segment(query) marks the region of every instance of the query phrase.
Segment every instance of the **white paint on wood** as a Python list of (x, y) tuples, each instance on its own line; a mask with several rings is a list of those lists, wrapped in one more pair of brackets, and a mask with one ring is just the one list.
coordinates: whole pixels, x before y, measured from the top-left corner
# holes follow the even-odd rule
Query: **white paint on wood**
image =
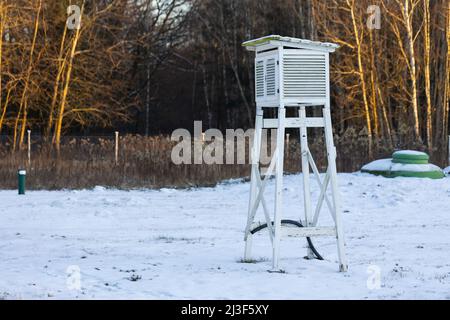
[[(286, 118), (284, 127), (287, 128), (298, 128), (307, 127), (315, 128), (324, 127), (325, 125), (324, 119), (321, 117), (313, 117), (303, 118), (297, 117), (299, 118)], [(278, 127), (278, 123), (277, 119), (264, 119), (264, 128), (267, 129), (275, 129)]]
[[(287, 39), (277, 38), (276, 40), (270, 39), (259, 46), (259, 41), (251, 48), (256, 48), (255, 67), (255, 96), (257, 108), (254, 143), (252, 151), (252, 159), (251, 182), (247, 223), (245, 231), (245, 260), (251, 260), (252, 230), (258, 225), (254, 222), (258, 207), (262, 204), (265, 221), (273, 249), (272, 271), (279, 271), (280, 243), (283, 234), (302, 237), (311, 236), (335, 236), (337, 240), (340, 272), (347, 270), (339, 196), (336, 169), (336, 149), (334, 145), (331, 119), (330, 104), (329, 53), (334, 51), (335, 47)], [(285, 128), (298, 128), (300, 132), (302, 170), (303, 174), (304, 218), (303, 224), (305, 228), (281, 227), (283, 213), (283, 167), (285, 142), (289, 143), (289, 135), (285, 136)], [(322, 179), (309, 149), (307, 127), (323, 127), (325, 131), (325, 138), (328, 162), (327, 175)], [(277, 146), (265, 178), (261, 179), (262, 170), (259, 165), (262, 132), (262, 128), (277, 129)], [(273, 226), (264, 195), (267, 181), (275, 171), (275, 197), (273, 215)], [(318, 226), (318, 220), (324, 202), (331, 213), (336, 226), (329, 227)], [(314, 213), (310, 191), (310, 167), (320, 188), (320, 194)], [(323, 108), (323, 117), (307, 117), (306, 109), (313, 106)], [(278, 108), (278, 119), (264, 119), (263, 108)], [(286, 118), (286, 109), (289, 107), (299, 108), (299, 116), (294, 118)], [(308, 247), (308, 257), (313, 257), (312, 251)], [(300, 47), (304, 50), (292, 49), (292, 45)], [(273, 50), (266, 52), (260, 52), (264, 48)], [(331, 188), (331, 199), (326, 193)]]
[(27, 130), (27, 142), (28, 146), (27, 149), (28, 161), (28, 165), (31, 165), (31, 130)]
[(293, 227), (284, 227), (283, 226), (282, 231), (283, 236), (292, 237), (311, 237), (332, 236), (336, 236), (336, 228), (334, 227), (307, 227), (303, 228)]
[(115, 162), (116, 166), (118, 164), (119, 156), (119, 132), (117, 131), (115, 131)]

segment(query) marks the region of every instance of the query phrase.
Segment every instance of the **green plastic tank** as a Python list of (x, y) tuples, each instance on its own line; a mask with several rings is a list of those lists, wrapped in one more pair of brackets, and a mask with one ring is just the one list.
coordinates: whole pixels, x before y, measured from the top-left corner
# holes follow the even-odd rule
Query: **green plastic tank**
[(445, 177), (445, 175), (441, 168), (433, 164), (428, 163), (429, 157), (427, 153), (411, 150), (404, 150), (400, 151), (393, 152), (392, 158), (377, 160), (370, 163), (362, 167), (361, 172), (384, 176), (389, 178), (400, 177), (408, 177), (423, 178), (440, 179)]

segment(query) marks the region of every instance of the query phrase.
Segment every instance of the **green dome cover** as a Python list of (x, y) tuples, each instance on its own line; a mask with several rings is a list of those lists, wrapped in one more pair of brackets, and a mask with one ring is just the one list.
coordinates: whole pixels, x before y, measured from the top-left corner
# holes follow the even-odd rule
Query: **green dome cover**
[(407, 150), (401, 150), (403, 151), (398, 151), (393, 153), (393, 158), (392, 162), (396, 163), (411, 164), (428, 164), (429, 157), (426, 153), (417, 151)]
[(394, 162), (393, 159), (380, 159), (372, 162), (362, 167), (361, 172), (370, 174), (379, 175), (390, 178), (399, 177), (410, 177), (423, 178), (440, 179), (445, 177), (444, 172), (438, 166), (431, 164), (421, 164), (399, 163)]

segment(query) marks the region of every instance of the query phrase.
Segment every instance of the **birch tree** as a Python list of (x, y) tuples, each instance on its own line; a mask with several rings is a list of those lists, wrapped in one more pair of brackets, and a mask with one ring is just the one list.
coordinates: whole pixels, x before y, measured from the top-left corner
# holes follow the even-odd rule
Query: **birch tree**
[[(65, 113), (67, 98), (68, 93), (72, 75), (72, 71), (76, 52), (77, 46), (81, 36), (81, 31), (82, 29), (81, 26), (74, 29), (76, 30), (71, 43), (70, 53), (69, 53), (66, 72), (65, 76), (64, 85), (62, 91), (61, 100), (58, 112), (55, 130), (55, 142), (58, 153), (59, 153), (60, 149), (61, 136), (63, 121)], [(83, 0), (81, 8), (80, 15), (79, 19), (81, 24), (83, 16), (85, 4), (85, 0)]]
[[(17, 135), (19, 134), (19, 145), (22, 146), (24, 135), (25, 129), (27, 124), (28, 108), (28, 92), (30, 84), (30, 80), (33, 67), (34, 57), (38, 32), (40, 23), (40, 19), (42, 6), (42, 0), (37, 0), (37, 6), (35, 10), (34, 29), (32, 37), (31, 46), (29, 52), (29, 56), (28, 65), (23, 82), (23, 90), (21, 96), (19, 107), (14, 127), (13, 148), (15, 150), (17, 142)], [(18, 128), (20, 121), (21, 118), (21, 128), (20, 133), (18, 132)]]
[[(387, 5), (385, 0), (382, 2), (386, 12), (390, 15), (391, 19), (388, 20), (396, 37), (399, 48), (406, 63), (411, 84), (409, 92), (413, 118), (414, 131), (416, 139), (421, 139), (420, 129), (418, 93), (418, 77), (416, 63), (416, 56), (415, 43), (420, 30), (416, 31), (413, 23), (415, 13), (421, 0), (393, 0), (397, 7), (398, 8), (392, 9)], [(402, 30), (405, 30), (406, 37), (404, 37)]]
[(432, 110), (433, 112), (431, 101), (431, 38), (430, 40), (431, 34), (430, 4), (430, 0), (423, 0), (424, 31), (424, 72), (425, 84), (426, 106), (426, 136), (429, 153), (433, 153), (433, 133)]

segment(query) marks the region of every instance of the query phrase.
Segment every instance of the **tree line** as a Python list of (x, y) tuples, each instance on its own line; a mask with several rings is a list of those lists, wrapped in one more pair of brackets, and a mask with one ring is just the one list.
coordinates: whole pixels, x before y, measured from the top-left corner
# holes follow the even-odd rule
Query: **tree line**
[[(431, 153), (445, 154), (449, 134), (450, 60), (450, 2), (444, 0), (136, 0), (0, 0), (0, 133), (13, 136), (13, 149), (24, 144), (24, 132), (29, 128), (39, 132), (58, 147), (63, 134), (102, 132), (102, 128), (118, 127), (131, 133), (146, 134), (168, 133), (178, 127), (191, 128), (194, 120), (203, 120), (204, 128), (252, 128), (255, 114), (253, 56), (242, 48), (241, 42), (270, 34), (275, 34), (338, 43), (341, 47), (332, 57), (332, 98), (334, 125), (337, 133), (343, 133), (350, 128), (367, 136), (368, 157), (372, 158), (380, 148), (395, 148), (400, 138), (405, 137), (424, 146)], [(80, 10), (80, 28), (68, 28), (68, 8), (76, 4)], [(371, 20), (379, 17), (380, 24), (374, 28), (369, 25)]]

